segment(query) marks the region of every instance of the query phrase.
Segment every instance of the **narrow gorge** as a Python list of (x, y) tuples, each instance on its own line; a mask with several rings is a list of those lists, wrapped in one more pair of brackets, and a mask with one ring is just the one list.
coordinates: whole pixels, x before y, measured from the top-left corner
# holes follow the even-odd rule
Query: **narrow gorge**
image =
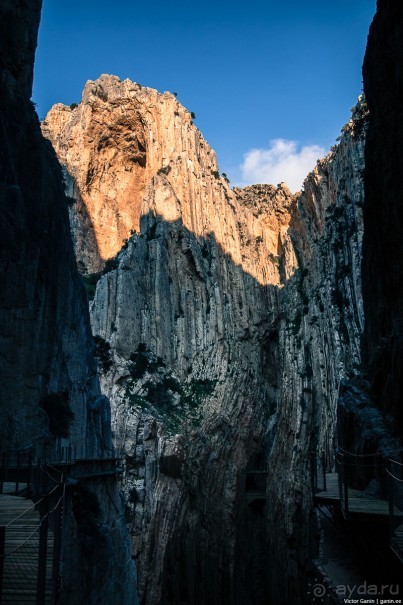
[[(44, 441), (123, 459), (121, 478), (92, 478), (84, 487), (71, 488), (66, 515), (65, 572), (61, 603), (120, 605), (302, 605), (313, 602), (309, 588), (322, 577), (324, 527), (312, 500), (312, 456), (323, 457), (328, 471), (333, 471), (336, 445), (358, 454), (400, 449), (403, 434), (400, 398), (402, 385), (401, 182), (403, 156), (401, 143), (402, 53), (398, 41), (403, 29), (401, 10), (394, 0), (380, 0), (370, 32), (364, 66), (364, 88), (336, 144), (308, 175), (301, 192), (293, 195), (285, 183), (232, 187), (218, 167), (216, 156), (194, 123), (194, 116), (173, 95), (107, 74), (85, 84), (80, 103), (54, 105), (40, 125), (29, 98), (41, 2), (22, 0), (16, 9), (7, 1), (1, 44), (1, 117), (2, 287), (1, 300), (2, 410), (7, 410), (1, 429), (2, 450)], [(61, 405), (69, 419), (67, 432), (52, 432), (53, 408)], [(15, 55), (6, 48), (6, 29), (16, 36)], [(328, 603), (339, 602), (328, 592)]]
[[(52, 142), (64, 171), (77, 259), (91, 296), (91, 322), (98, 348), (101, 384), (112, 405), (112, 422), (115, 444), (125, 452), (126, 468), (123, 486), (142, 603), (215, 603), (299, 602), (305, 587), (300, 571), (315, 548), (317, 525), (312, 517), (309, 466), (310, 452), (324, 450), (331, 458), (335, 443), (336, 406), (340, 381), (359, 375), (363, 315), (360, 282), (364, 156), (367, 111), (364, 99), (359, 101), (337, 147), (308, 175), (302, 195), (292, 195), (286, 185), (259, 185), (231, 190), (225, 178), (219, 175), (215, 156), (176, 97), (106, 75), (87, 83), (78, 107), (54, 106), (41, 124), (44, 135)], [(248, 472), (267, 472), (266, 493), (251, 503), (248, 497)]]

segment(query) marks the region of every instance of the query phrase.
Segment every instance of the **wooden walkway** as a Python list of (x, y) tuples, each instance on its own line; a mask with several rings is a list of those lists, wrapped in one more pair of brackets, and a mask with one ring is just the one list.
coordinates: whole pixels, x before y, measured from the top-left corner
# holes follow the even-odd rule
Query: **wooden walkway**
[(324, 503), (329, 502), (340, 502), (339, 494), (338, 473), (332, 473), (330, 474), (326, 474), (326, 491), (320, 491), (314, 494), (315, 501), (319, 502), (323, 501)]
[[(38, 569), (40, 513), (34, 508), (32, 501), (24, 498), (4, 493), (0, 495), (0, 525), (7, 525), (5, 536), (5, 550), (2, 594), (1, 601), (2, 605), (32, 605), (37, 603), (37, 587)], [(53, 536), (49, 531), (47, 547), (48, 551), (46, 570), (47, 579), (46, 583), (45, 604), (51, 604), (52, 591), (51, 581), (53, 550)], [(9, 491), (6, 483), (4, 491)]]
[[(378, 499), (371, 496), (362, 491), (350, 488), (348, 488), (348, 514), (372, 515), (389, 516), (389, 502), (385, 499)], [(339, 486), (337, 473), (326, 474), (326, 491), (321, 491), (314, 494), (315, 501), (319, 503), (323, 503), (340, 502)]]
[[(97, 448), (97, 455), (90, 457), (83, 451), (78, 459), (75, 446), (68, 446), (52, 450), (43, 446), (40, 451), (28, 450), (9, 450), (0, 454), (0, 604), (5, 605), (49, 605), (56, 599), (60, 589), (62, 546), (61, 536), (62, 532), (66, 485), (70, 481), (79, 482), (101, 477), (114, 477), (122, 473), (123, 469), (119, 464), (122, 458), (117, 456), (111, 451)], [(31, 496), (38, 502), (38, 506), (24, 496)]]

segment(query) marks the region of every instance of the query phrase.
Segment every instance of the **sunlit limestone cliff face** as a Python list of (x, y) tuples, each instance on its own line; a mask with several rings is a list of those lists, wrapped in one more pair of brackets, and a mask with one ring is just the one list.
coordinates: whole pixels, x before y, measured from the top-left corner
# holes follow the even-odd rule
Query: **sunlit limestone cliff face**
[[(224, 178), (219, 177), (215, 155), (192, 122), (191, 114), (169, 93), (162, 94), (129, 81), (120, 81), (117, 77), (104, 75), (95, 82), (89, 81), (85, 86), (81, 104), (72, 108), (59, 104), (52, 108), (42, 125), (43, 132), (51, 141), (62, 164), (67, 167), (66, 177), (70, 194), (76, 200), (72, 212), (77, 256), (84, 272), (93, 273), (102, 267), (102, 262), (115, 256), (132, 233), (140, 230), (140, 218), (150, 211), (167, 221), (181, 220), (184, 226), (196, 236), (205, 237), (213, 233), (217, 242), (232, 259), (262, 284), (278, 282), (278, 272), (273, 264), (266, 262), (266, 251), (278, 255), (277, 231), (261, 223), (251, 213), (245, 214)], [(242, 240), (252, 239), (256, 249), (251, 254), (252, 246)], [(259, 250), (260, 240), (265, 245)]]
[[(304, 194), (292, 196), (286, 186), (259, 185), (232, 190), (218, 172), (214, 154), (192, 123), (190, 114), (168, 93), (161, 94), (109, 75), (87, 84), (79, 107), (54, 106), (46, 118), (42, 129), (54, 146), (65, 171), (78, 263), (95, 293), (89, 308), (100, 361), (102, 388), (112, 401), (112, 420), (115, 442), (126, 453), (125, 493), (142, 603), (208, 604), (304, 603), (305, 575), (317, 541), (317, 524), (312, 512), (308, 458), (312, 450), (332, 451), (337, 393), (341, 378), (354, 374), (359, 363), (359, 339), (362, 323), (360, 276), (363, 189), (362, 184), (365, 106), (359, 103), (337, 149), (319, 163), (305, 183)], [(268, 473), (257, 494), (249, 470)]]
[[(67, 441), (87, 452), (112, 450), (109, 402), (100, 392), (85, 292), (76, 268), (60, 168), (50, 144), (42, 136), (37, 115), (30, 100), (34, 56), (42, 2), (35, 0), (17, 2), (2, 2), (0, 10), (0, 149), (1, 250), (0, 255), (1, 291), (0, 298), (1, 418), (1, 451), (53, 444), (63, 434)], [(122, 516), (120, 496), (115, 479), (94, 480), (80, 484), (73, 490), (67, 488), (67, 504), (64, 528), (64, 559), (60, 603), (72, 604), (89, 603), (127, 604), (136, 602), (134, 569), (130, 556), (128, 535)], [(82, 499), (83, 492), (92, 502), (91, 510)], [(64, 424), (57, 412), (64, 408)]]

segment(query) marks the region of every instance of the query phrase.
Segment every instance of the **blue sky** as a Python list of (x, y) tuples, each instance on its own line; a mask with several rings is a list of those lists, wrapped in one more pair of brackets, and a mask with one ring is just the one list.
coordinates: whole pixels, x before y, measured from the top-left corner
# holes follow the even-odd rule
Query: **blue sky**
[(330, 148), (350, 114), (350, 110), (362, 88), (361, 68), (369, 25), (375, 11), (376, 0), (265, 0), (207, 0), (203, 2), (146, 0), (44, 0), (35, 71), (33, 99), (41, 119), (53, 104), (79, 102), (85, 81), (106, 72), (164, 91), (177, 92), (179, 100), (197, 116), (195, 123), (217, 153), (220, 169), (228, 174), (232, 184), (269, 180), (299, 180), (296, 172), (312, 168), (317, 158)]

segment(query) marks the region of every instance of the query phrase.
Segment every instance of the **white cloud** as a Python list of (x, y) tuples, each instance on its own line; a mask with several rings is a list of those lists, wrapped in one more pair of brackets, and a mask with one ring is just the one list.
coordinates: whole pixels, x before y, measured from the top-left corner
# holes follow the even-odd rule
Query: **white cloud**
[(285, 182), (292, 192), (300, 191), (303, 181), (316, 164), (317, 160), (325, 155), (325, 149), (317, 145), (304, 146), (299, 151), (297, 141), (281, 139), (270, 140), (268, 149), (251, 149), (244, 156), (244, 161), (241, 167), (242, 180), (241, 187), (249, 184), (266, 183), (276, 185), (281, 182)]

